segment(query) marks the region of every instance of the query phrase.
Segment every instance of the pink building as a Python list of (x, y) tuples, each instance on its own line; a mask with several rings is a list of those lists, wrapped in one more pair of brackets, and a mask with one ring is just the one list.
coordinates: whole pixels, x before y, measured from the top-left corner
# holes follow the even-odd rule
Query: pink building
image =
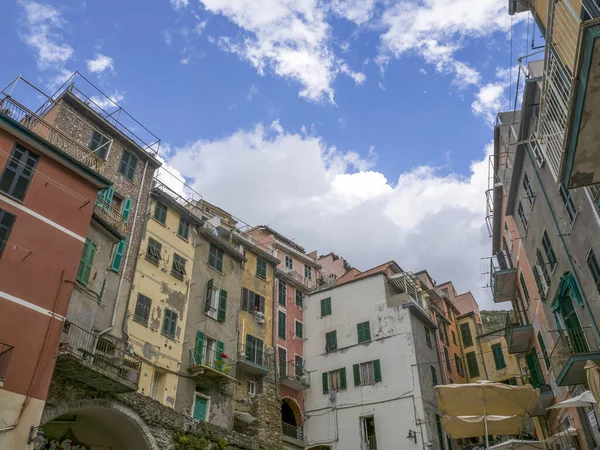
[(330, 276), (332, 275), (339, 279), (342, 276), (347, 272), (346, 267), (346, 261), (341, 257), (340, 257), (332, 252), (328, 254), (321, 256), (316, 261), (321, 265), (323, 274), (325, 276), (329, 275)]

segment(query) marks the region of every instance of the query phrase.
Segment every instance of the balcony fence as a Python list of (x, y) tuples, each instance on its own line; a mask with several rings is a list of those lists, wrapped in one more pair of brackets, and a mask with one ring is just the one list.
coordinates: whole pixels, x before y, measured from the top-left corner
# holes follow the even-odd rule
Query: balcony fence
[(282, 425), (282, 431), (284, 436), (287, 436), (295, 439), (302, 440), (303, 440), (303, 428), (299, 427), (283, 422)]

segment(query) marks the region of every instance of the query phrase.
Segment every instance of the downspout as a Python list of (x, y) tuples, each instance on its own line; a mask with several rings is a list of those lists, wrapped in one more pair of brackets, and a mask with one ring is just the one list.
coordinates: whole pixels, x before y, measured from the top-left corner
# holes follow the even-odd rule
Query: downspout
[(276, 310), (276, 287), (275, 266), (273, 266), (273, 284), (272, 307), (272, 344), (274, 351), (274, 359), (275, 381), (275, 396), (277, 401), (281, 404), (281, 400), (279, 396), (278, 375), (278, 356), (277, 352), (275, 334), (276, 330), (275, 323), (275, 319), (277, 315), (275, 314)]
[[(567, 256), (567, 261), (573, 278), (578, 288), (582, 295), (585, 304), (589, 312), (589, 314), (597, 339), (600, 340), (600, 332), (586, 296), (583, 294), (583, 290), (578, 279), (563, 237), (550, 204), (539, 174), (537, 170), (534, 170), (537, 180), (544, 197), (545, 202), (551, 214), (552, 220), (563, 249)], [(524, 149), (530, 161), (530, 163), (535, 164), (535, 163), (529, 151), (528, 145), (524, 145)]]
[[(108, 328), (98, 333), (97, 338), (112, 330), (114, 326), (120, 300), (120, 294), (122, 289), (123, 279), (125, 275), (133, 241), (130, 234), (130, 238), (129, 240), (122, 270), (116, 294), (116, 298), (110, 325)], [(136, 203), (136, 208), (135, 210), (131, 228), (131, 235), (134, 232), (140, 207), (140, 200), (144, 186), (148, 163), (148, 160), (146, 160)]]

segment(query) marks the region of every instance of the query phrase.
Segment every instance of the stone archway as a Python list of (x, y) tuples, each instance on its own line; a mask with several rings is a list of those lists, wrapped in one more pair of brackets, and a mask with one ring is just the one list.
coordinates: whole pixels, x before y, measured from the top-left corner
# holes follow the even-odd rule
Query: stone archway
[(303, 423), (303, 417), (299, 406), (296, 400), (290, 397), (282, 398), (282, 422), (299, 427), (302, 427)]
[(116, 450), (160, 450), (155, 438), (150, 429), (139, 415), (132, 409), (116, 401), (104, 399), (91, 399), (67, 403), (63, 403), (51, 409), (45, 410), (42, 416), (41, 423), (46, 437), (58, 439), (67, 436), (88, 447), (110, 448)]

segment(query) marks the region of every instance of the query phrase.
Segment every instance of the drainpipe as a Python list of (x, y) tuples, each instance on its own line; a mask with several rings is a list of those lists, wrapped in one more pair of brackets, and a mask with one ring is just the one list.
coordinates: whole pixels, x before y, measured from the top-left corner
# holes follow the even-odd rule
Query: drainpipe
[(275, 265), (273, 268), (274, 275), (273, 278), (273, 284), (272, 307), (272, 344), (274, 351), (274, 359), (275, 381), (275, 396), (277, 401), (281, 404), (281, 400), (279, 396), (278, 388), (278, 357), (276, 345), (275, 346), (276, 340), (275, 335), (276, 329), (275, 325), (276, 311), (276, 288)]
[[(544, 197), (545, 202), (551, 214), (552, 220), (561, 244), (567, 256), (567, 261), (573, 277), (578, 288), (582, 295), (585, 304), (589, 312), (589, 315), (598, 341), (600, 341), (600, 332), (586, 296), (583, 294), (583, 290), (578, 279), (573, 265), (563, 237), (550, 204), (539, 174), (537, 170), (535, 170), (536, 177)], [(536, 164), (531, 155), (528, 146), (525, 144), (524, 149), (529, 159), (532, 164)]]
[[(120, 300), (120, 294), (122, 289), (123, 279), (125, 275), (133, 241), (130, 236), (122, 270), (117, 290), (115, 303), (110, 326), (106, 329), (97, 334), (97, 338), (107, 333), (113, 329), (115, 322)], [(140, 201), (145, 181), (148, 164), (148, 160), (146, 160), (143, 172), (137, 199), (136, 202), (136, 208), (135, 210), (131, 228), (131, 235), (134, 232), (140, 207)]]

